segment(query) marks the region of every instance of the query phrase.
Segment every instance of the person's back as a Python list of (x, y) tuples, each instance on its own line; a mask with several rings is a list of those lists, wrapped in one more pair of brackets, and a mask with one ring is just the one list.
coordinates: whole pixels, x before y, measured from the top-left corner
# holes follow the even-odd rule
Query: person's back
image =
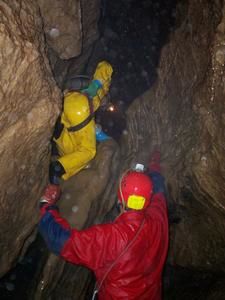
[(113, 223), (109, 225), (102, 225), (101, 238), (104, 239), (108, 237), (107, 243), (102, 242), (106, 247), (105, 251), (101, 255), (101, 261), (102, 267), (98, 267), (94, 271), (96, 275), (99, 286), (100, 284), (99, 296), (99, 300), (104, 299), (146, 299), (157, 300), (161, 299), (161, 278), (163, 266), (166, 258), (168, 245), (168, 227), (166, 203), (163, 194), (154, 195), (151, 204), (148, 208), (143, 211), (136, 211), (132, 210), (123, 214)]
[[(100, 225), (96, 225), (81, 231), (71, 228), (65, 219), (61, 218), (55, 206), (51, 206), (51, 197), (49, 202), (45, 200), (42, 210), (43, 216), (39, 225), (39, 229), (50, 249), (56, 254), (73, 264), (80, 264), (94, 271), (97, 281), (98, 299), (101, 300), (125, 299), (130, 300), (161, 300), (161, 279), (163, 267), (166, 259), (168, 244), (168, 222), (164, 183), (164, 178), (160, 175), (158, 164), (154, 163), (150, 174), (151, 180), (146, 174), (136, 171), (130, 171), (122, 177), (118, 191), (118, 197), (121, 213), (114, 222)], [(48, 190), (46, 194), (48, 197)]]

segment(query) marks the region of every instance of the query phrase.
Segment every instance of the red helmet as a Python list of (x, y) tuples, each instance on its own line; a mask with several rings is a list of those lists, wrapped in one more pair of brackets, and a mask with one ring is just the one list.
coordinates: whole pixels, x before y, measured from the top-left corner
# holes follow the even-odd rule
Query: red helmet
[(123, 204), (125, 206), (132, 209), (139, 210), (146, 208), (149, 205), (153, 190), (153, 185), (151, 179), (145, 174), (140, 172), (134, 171), (130, 171), (125, 175), (124, 175), (120, 182), (120, 185), (118, 190), (118, 194), (119, 202)]

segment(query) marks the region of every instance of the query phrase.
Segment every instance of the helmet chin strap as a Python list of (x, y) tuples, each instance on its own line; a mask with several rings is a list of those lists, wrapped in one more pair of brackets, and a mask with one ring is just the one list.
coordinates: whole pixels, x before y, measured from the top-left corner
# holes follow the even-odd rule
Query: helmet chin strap
[(129, 169), (128, 169), (121, 175), (119, 183), (119, 189), (121, 196), (122, 200), (122, 204), (121, 213), (125, 212), (126, 210), (126, 205), (123, 194), (122, 189), (121, 183), (122, 183), (123, 178), (128, 172), (132, 170), (130, 167)]

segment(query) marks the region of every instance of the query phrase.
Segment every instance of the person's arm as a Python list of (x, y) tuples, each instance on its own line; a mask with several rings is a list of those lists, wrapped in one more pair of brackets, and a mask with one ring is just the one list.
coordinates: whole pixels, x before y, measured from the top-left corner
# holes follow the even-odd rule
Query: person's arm
[(166, 190), (165, 185), (165, 180), (163, 176), (161, 174), (161, 169), (160, 162), (161, 156), (159, 151), (157, 150), (153, 152), (149, 165), (148, 169), (148, 173), (153, 183), (153, 193), (155, 194), (159, 193), (163, 193), (165, 197)]
[(40, 221), (38, 227), (40, 233), (44, 239), (50, 251), (66, 260), (67, 261), (74, 264), (80, 264), (94, 270), (102, 266), (107, 256), (108, 259), (114, 255), (109, 253), (111, 249), (114, 251), (116, 250), (110, 246), (115, 232), (110, 224), (100, 225), (93, 226), (85, 230), (80, 230), (72, 229), (66, 220), (60, 216), (60, 214), (56, 206), (52, 206), (47, 208)]
[[(44, 202), (41, 206), (41, 218), (38, 225), (39, 231), (46, 243), (50, 251), (70, 262), (76, 264), (81, 264), (93, 270), (101, 266), (105, 259), (106, 254), (108, 259), (114, 254), (115, 248), (110, 246), (117, 233), (111, 224), (99, 225), (93, 226), (85, 230), (79, 231), (71, 228), (67, 221), (61, 217), (57, 207), (54, 203), (54, 200), (49, 203)], [(46, 198), (44, 195), (42, 198)], [(110, 249), (107, 252), (106, 249)]]
[(148, 214), (153, 218), (159, 220), (163, 222), (167, 221), (167, 212), (166, 195), (165, 180), (163, 176), (161, 174), (160, 157), (160, 153), (159, 151), (155, 151), (152, 156), (148, 169), (148, 174), (150, 177), (153, 183), (153, 194), (150, 205), (147, 209)]
[(161, 174), (159, 171), (151, 171), (150, 170), (149, 175), (153, 183), (153, 194), (163, 193), (164, 197), (166, 195), (165, 180), (165, 179)]
[(39, 222), (38, 227), (40, 233), (44, 239), (48, 247), (51, 251), (57, 255), (59, 255), (60, 250), (65, 240), (67, 240), (70, 234), (70, 227), (66, 220), (61, 219), (58, 213), (58, 208), (56, 204), (60, 196), (61, 192), (59, 185), (49, 184), (45, 189), (44, 193), (40, 200), (40, 211), (41, 217)]
[(112, 66), (107, 62), (105, 61), (103, 61), (99, 63), (98, 64), (94, 74), (93, 79), (96, 80), (100, 81), (102, 83), (102, 87), (99, 89), (97, 94), (93, 99), (94, 112), (95, 111), (96, 111), (101, 104), (102, 104), (103, 100), (108, 93), (110, 87), (113, 70)]

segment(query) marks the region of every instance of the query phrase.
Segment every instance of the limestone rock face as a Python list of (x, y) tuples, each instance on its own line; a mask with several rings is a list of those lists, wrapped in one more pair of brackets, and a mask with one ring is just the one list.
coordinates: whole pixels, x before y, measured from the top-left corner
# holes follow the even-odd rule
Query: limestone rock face
[(57, 83), (61, 87), (66, 76), (71, 77), (83, 71), (93, 48), (93, 45), (99, 36), (98, 27), (98, 22), (100, 15), (100, 0), (84, 0), (56, 1), (52, 0), (48, 1), (42, 0), (38, 0), (39, 3), (44, 24), (44, 29), (48, 46), (48, 51), (51, 64)]
[(56, 1), (52, 0), (48, 1), (42, 0), (38, 0), (44, 24), (44, 30), (46, 35), (46, 39), (48, 44), (57, 54), (61, 59), (68, 59), (72, 57), (78, 56), (81, 52), (82, 46), (82, 36), (81, 13), (81, 5), (80, 0), (70, 0)]
[(26, 246), (25, 240), (31, 235), (38, 218), (37, 209), (37, 201), (46, 182), (48, 166), (49, 142), (56, 116), (59, 112), (60, 94), (55, 85), (44, 49), (44, 37), (42, 31), (42, 24), (38, 6), (34, 0), (20, 1), (0, 1), (1, 18), (0, 33), (0, 75), (1, 79), (0, 86), (0, 174), (1, 181), (0, 194), (1, 215), (0, 220), (0, 246), (1, 250), (0, 265), (0, 275), (6, 272)]
[(223, 300), (224, 296), (225, 288), (225, 281), (223, 280), (221, 280), (215, 284), (214, 285), (211, 290), (209, 294), (206, 299), (207, 300)]
[(159, 144), (161, 149), (163, 164), (169, 191), (169, 205), (172, 210), (176, 210), (180, 218), (180, 223), (171, 225), (171, 241), (170, 258), (171, 262), (184, 266), (215, 270), (225, 270), (225, 237), (224, 233), (225, 227), (225, 167), (224, 145), (225, 135), (225, 113), (224, 98), (225, 94), (224, 67), (225, 13), (224, 3), (218, 1), (212, 2), (201, 2), (192, 0), (185, 4), (179, 3), (177, 10), (177, 19), (181, 21), (177, 26), (175, 33), (170, 36), (170, 41), (162, 50), (157, 82), (152, 89), (134, 102), (131, 106), (128, 113), (128, 133), (124, 150), (129, 153), (126, 164), (136, 161), (147, 162), (154, 145)]
[(93, 50), (94, 44), (97, 40), (99, 38), (98, 23), (100, 16), (100, 10), (101, 0), (81, 0), (82, 14), (82, 30), (83, 34), (82, 55), (73, 59), (69, 63), (58, 62), (54, 69), (57, 78), (60, 77), (60, 70), (64, 68), (65, 71), (64, 76), (65, 77), (60, 79), (71, 78), (75, 75), (85, 73), (86, 75), (86, 66), (87, 62), (91, 55)]

